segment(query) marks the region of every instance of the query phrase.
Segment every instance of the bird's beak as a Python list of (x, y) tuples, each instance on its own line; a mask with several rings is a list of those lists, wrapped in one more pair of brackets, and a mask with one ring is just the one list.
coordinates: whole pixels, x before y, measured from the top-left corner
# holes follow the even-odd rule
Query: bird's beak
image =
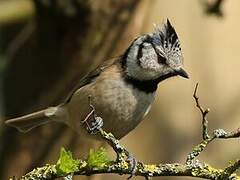
[(176, 74), (184, 78), (190, 79), (189, 78), (189, 76), (187, 72), (182, 68), (178, 69), (180, 70), (176, 70)]

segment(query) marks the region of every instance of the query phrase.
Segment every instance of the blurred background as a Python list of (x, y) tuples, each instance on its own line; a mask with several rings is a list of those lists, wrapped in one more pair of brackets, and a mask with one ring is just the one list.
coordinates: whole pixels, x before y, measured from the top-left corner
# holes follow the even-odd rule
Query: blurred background
[[(61, 124), (53, 123), (35, 129), (25, 134), (4, 125), (4, 120), (57, 104), (62, 101), (76, 81), (89, 71), (105, 60), (122, 54), (134, 38), (141, 34), (153, 31), (153, 24), (158, 24), (169, 18), (180, 38), (185, 59), (185, 69), (189, 72), (191, 79), (172, 78), (160, 84), (155, 102), (151, 110), (143, 122), (132, 132), (121, 140), (122, 144), (127, 147), (138, 160), (148, 163), (161, 163), (184, 162), (187, 154), (193, 147), (201, 141), (201, 118), (192, 96), (195, 84), (199, 82), (199, 91), (200, 101), (204, 107), (209, 107), (211, 111), (208, 117), (210, 122), (210, 129), (223, 128), (227, 130), (233, 130), (240, 126), (240, 56), (239, 52), (240, 44), (240, 1), (236, 0), (227, 1), (219, 0), (120, 0), (0, 0), (0, 179), (7, 179), (11, 176), (19, 176), (38, 166), (48, 163), (55, 163), (58, 158), (60, 147), (64, 147), (73, 152), (75, 157), (86, 157), (86, 153), (94, 143), (80, 137), (72, 131)], [(207, 163), (218, 168), (225, 167), (229, 161), (240, 157), (239, 139), (231, 140), (216, 140), (203, 152), (199, 158)], [(99, 175), (91, 177), (74, 177), (74, 179), (125, 179), (126, 177), (115, 175)], [(183, 177), (157, 177), (156, 179), (166, 180), (175, 179), (194, 179)]]

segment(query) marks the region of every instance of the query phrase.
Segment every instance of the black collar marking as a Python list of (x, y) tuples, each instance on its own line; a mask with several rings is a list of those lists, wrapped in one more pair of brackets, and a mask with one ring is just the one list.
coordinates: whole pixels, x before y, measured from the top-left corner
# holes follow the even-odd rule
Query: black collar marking
[(132, 78), (128, 76), (124, 77), (125, 82), (128, 84), (130, 84), (135, 88), (146, 93), (152, 93), (156, 91), (158, 86), (158, 83), (170, 77), (178, 75), (175, 73), (170, 73), (165, 75), (164, 75), (156, 79), (152, 80), (140, 80), (133, 78)]

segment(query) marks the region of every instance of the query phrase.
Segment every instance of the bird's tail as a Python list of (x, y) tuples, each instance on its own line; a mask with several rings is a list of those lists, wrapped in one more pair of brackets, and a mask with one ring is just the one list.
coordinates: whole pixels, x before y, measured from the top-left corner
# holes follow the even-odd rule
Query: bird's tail
[(65, 112), (63, 108), (59, 106), (55, 107), (50, 107), (46, 109), (39, 111), (26, 115), (19, 117), (7, 120), (5, 123), (10, 126), (12, 126), (16, 128), (20, 131), (22, 132), (26, 132), (36, 127), (49, 122), (53, 120), (57, 120), (66, 117), (64, 116)]

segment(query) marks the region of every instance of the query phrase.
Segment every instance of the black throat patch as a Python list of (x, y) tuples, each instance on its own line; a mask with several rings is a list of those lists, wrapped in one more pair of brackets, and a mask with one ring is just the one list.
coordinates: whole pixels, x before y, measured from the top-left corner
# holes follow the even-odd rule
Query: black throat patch
[(139, 80), (134, 78), (128, 77), (130, 76), (125, 76), (124, 79), (127, 84), (131, 84), (133, 87), (134, 88), (139, 89), (137, 90), (142, 91), (146, 93), (152, 93), (156, 91), (158, 86), (158, 82), (159, 83), (164, 80), (168, 78), (176, 75), (176, 73), (170, 73), (168, 74), (167, 74), (156, 79), (152, 80)]

